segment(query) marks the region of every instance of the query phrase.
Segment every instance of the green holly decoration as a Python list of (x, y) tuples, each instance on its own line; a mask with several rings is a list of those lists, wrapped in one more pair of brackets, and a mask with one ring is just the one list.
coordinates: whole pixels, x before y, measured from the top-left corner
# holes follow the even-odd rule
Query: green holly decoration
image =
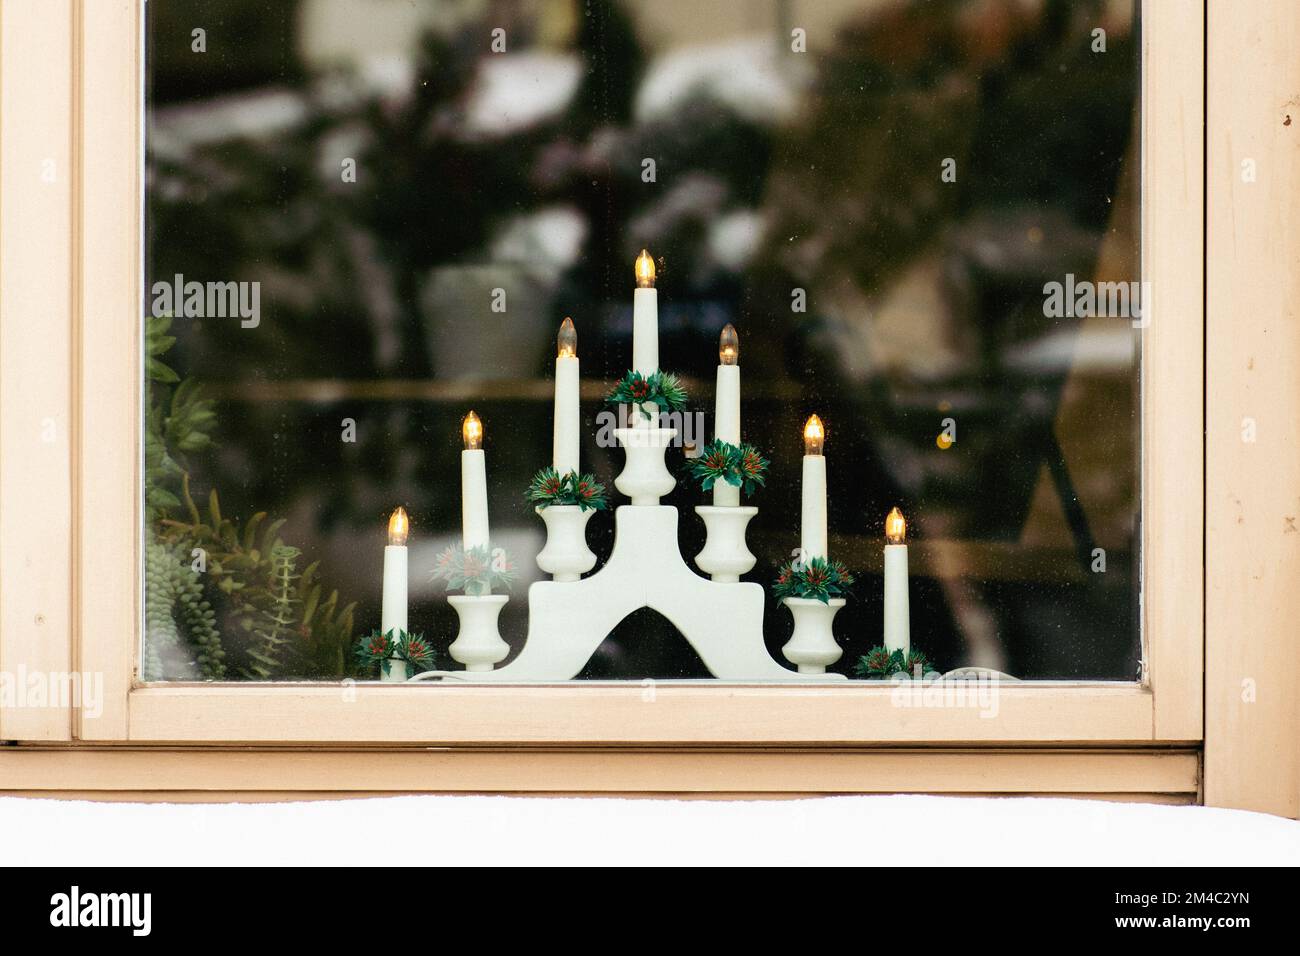
[(900, 648), (892, 651), (883, 646), (876, 646), (860, 657), (855, 666), (855, 674), (859, 677), (873, 679), (882, 679), (891, 677), (897, 674), (904, 674), (910, 678), (923, 677), (930, 672), (931, 666), (927, 656), (920, 651), (912, 650), (905, 656)]
[(735, 484), (740, 484), (736, 481), (731, 481), (732, 469), (732, 446), (724, 442), (715, 440), (706, 445), (699, 457), (688, 461), (688, 469), (691, 475), (699, 480), (701, 489), (706, 492), (711, 490), (720, 479)]
[(655, 404), (660, 412), (681, 411), (686, 407), (687, 393), (677, 377), (671, 373), (657, 372), (647, 376), (630, 369), (606, 398), (607, 405), (630, 404), (640, 407), (650, 404)]
[(766, 473), (770, 463), (754, 446), (747, 444), (742, 444), (739, 449), (738, 459), (734, 469), (741, 479), (742, 492), (745, 496), (749, 496), (759, 487), (765, 486)]
[(901, 650), (890, 650), (885, 646), (878, 644), (861, 657), (852, 671), (861, 678), (886, 678), (903, 665), (904, 661)]
[(772, 589), (778, 601), (787, 598), (813, 599), (828, 604), (830, 598), (843, 596), (854, 582), (854, 578), (843, 563), (837, 560), (831, 562), (822, 557), (815, 557), (808, 561), (787, 563), (780, 568)]
[(931, 672), (932, 666), (927, 656), (922, 652), (915, 650), (911, 650), (908, 655), (903, 669), (906, 674), (913, 677), (922, 677)]
[(593, 474), (578, 475), (574, 470), (561, 477), (553, 467), (546, 467), (535, 473), (525, 497), (542, 509), (552, 505), (577, 505), (582, 511), (607, 509), (608, 501), (605, 487), (595, 479)]
[(706, 492), (713, 489), (719, 480), (741, 488), (744, 495), (749, 496), (759, 487), (764, 486), (767, 469), (770, 463), (754, 446), (748, 444), (734, 445), (716, 439), (706, 445), (700, 456), (690, 461), (687, 465), (692, 476), (699, 480), (701, 489)]
[(400, 629), (391, 629), (387, 632), (374, 631), (359, 641), (354, 652), (357, 662), (364, 671), (373, 672), (377, 670), (385, 675), (390, 674), (393, 661), (404, 662), (416, 673), (435, 669), (436, 653), (422, 634), (412, 634)]
[(448, 591), (458, 590), (467, 595), (484, 595), (496, 589), (509, 590), (516, 578), (516, 569), (508, 553), (502, 548), (492, 549), (482, 546), (466, 549), (459, 545), (446, 547), (436, 560), (432, 575), (435, 581), (442, 580)]
[(411, 634), (404, 637), (405, 661), (419, 671), (423, 671), (433, 669), (436, 656), (434, 649), (421, 634)]
[(564, 492), (566, 484), (566, 478), (559, 475), (553, 467), (548, 466), (539, 470), (532, 479), (525, 495), (526, 499), (545, 507), (549, 505), (565, 503), (560, 500)]
[(574, 472), (570, 472), (567, 478), (569, 485), (569, 494), (573, 503), (579, 506), (581, 510), (605, 510), (608, 505), (606, 490), (604, 486), (596, 480), (594, 474), (587, 474), (580, 477)]
[(688, 401), (687, 393), (677, 377), (671, 373), (657, 372), (650, 379), (652, 386), (657, 393), (653, 400), (660, 406), (661, 411), (680, 411), (684, 409)]

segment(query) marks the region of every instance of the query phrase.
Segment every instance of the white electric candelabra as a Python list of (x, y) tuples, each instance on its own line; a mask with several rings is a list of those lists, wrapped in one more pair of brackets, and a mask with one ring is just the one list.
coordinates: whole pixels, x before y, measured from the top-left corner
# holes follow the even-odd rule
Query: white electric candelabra
[[(766, 650), (763, 635), (765, 588), (739, 579), (756, 564), (744, 537), (757, 508), (739, 505), (739, 489), (719, 481), (711, 505), (695, 508), (708, 529), (706, 544), (695, 563), (709, 578), (690, 570), (678, 548), (678, 510), (659, 501), (677, 485), (664, 460), (678, 431), (661, 425), (656, 405), (634, 406), (631, 427), (613, 430), (625, 454), (625, 466), (613, 484), (631, 503), (615, 508), (615, 540), (610, 558), (598, 573), (585, 577), (597, 560), (586, 543), (585, 528), (593, 512), (574, 505), (548, 505), (537, 509), (548, 535), (536, 562), (553, 580), (533, 583), (528, 592), (529, 623), (526, 641), (517, 658), (498, 668), (509, 652), (497, 625), (506, 595), (458, 595), (448, 598), (459, 616), (459, 634), (448, 650), (464, 671), (429, 671), (411, 678), (510, 682), (570, 680), (576, 676), (619, 622), (640, 608), (652, 608), (673, 623), (715, 678), (729, 681), (844, 680), (843, 675), (824, 672), (841, 654), (830, 624), (843, 599), (828, 602), (790, 598), (785, 601), (795, 619), (795, 633), (782, 652), (799, 670), (780, 665)], [(574, 327), (567, 318), (558, 340), (554, 467), (560, 475), (577, 470), (578, 370)], [(643, 251), (636, 264), (633, 359), (635, 371), (647, 376), (658, 371), (657, 299), (654, 261)], [(463, 469), (466, 549), (486, 543), (487, 522), (481, 424), (467, 417)], [(717, 439), (736, 446), (740, 441), (738, 338), (730, 325), (721, 335), (717, 406)], [(804, 534), (815, 536), (817, 554), (826, 557), (825, 463), (818, 444), (813, 483), (805, 457)]]

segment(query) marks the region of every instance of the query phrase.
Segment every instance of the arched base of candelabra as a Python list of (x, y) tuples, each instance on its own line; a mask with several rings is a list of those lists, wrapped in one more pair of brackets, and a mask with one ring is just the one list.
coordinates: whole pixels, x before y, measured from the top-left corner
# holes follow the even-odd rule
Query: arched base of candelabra
[[(701, 577), (687, 567), (678, 548), (678, 509), (666, 506), (623, 506), (615, 510), (616, 536), (613, 554), (598, 573), (576, 582), (535, 582), (529, 589), (529, 631), (525, 645), (516, 660), (493, 670), (454, 675), (461, 680), (503, 682), (556, 681), (572, 679), (581, 671), (604, 640), (625, 617), (643, 607), (652, 608), (669, 620), (689, 643), (715, 678), (733, 681), (809, 680), (771, 658), (763, 642), (764, 589), (755, 583), (718, 583)], [(842, 680), (844, 675), (824, 674), (819, 679)]]

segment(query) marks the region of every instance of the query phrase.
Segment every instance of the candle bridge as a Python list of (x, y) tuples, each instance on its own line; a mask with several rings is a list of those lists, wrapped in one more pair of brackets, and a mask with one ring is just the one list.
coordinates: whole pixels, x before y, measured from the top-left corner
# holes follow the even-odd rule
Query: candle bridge
[[(533, 583), (528, 590), (528, 634), (519, 655), (507, 665), (497, 666), (508, 652), (495, 627), (505, 595), (455, 595), (449, 599), (460, 617), (460, 634), (450, 648), (453, 657), (467, 666), (465, 671), (429, 671), (413, 678), (503, 682), (570, 680), (577, 675), (620, 621), (641, 608), (655, 609), (676, 627), (716, 679), (739, 681), (843, 680), (845, 676), (825, 671), (842, 653), (831, 632), (831, 621), (844, 599), (784, 598), (794, 618), (794, 634), (782, 652), (798, 671), (785, 668), (767, 652), (763, 636), (765, 590), (758, 584), (739, 580), (756, 563), (745, 542), (745, 528), (758, 509), (740, 504), (737, 484), (714, 481), (712, 504), (695, 507), (709, 534), (695, 561), (708, 578), (689, 568), (678, 546), (678, 510), (659, 501), (677, 485), (663, 458), (676, 433), (637, 407), (633, 427), (614, 430), (627, 460), (614, 485), (631, 500), (615, 509), (615, 537), (611, 556), (600, 570), (583, 578), (596, 562), (585, 542), (585, 525), (592, 512), (576, 505), (548, 502), (537, 509), (547, 528), (547, 543), (537, 563), (555, 579)], [(579, 381), (576, 327), (566, 318), (556, 338), (555, 414), (552, 464), (556, 478), (579, 473)], [(812, 415), (804, 429), (801, 562), (827, 561), (826, 432), (820, 417)], [(635, 261), (632, 371), (636, 381), (659, 381), (657, 271), (654, 259), (644, 249)], [(483, 424), (472, 411), (463, 422), (462, 481), (463, 542), (465, 549), (489, 545)], [(739, 335), (730, 323), (720, 333), (714, 420), (715, 442), (751, 454), (766, 468), (766, 460), (741, 442)]]

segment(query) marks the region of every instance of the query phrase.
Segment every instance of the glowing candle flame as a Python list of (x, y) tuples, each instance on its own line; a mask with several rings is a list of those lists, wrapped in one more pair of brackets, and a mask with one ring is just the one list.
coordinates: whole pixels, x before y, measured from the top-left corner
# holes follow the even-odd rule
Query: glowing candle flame
[(576, 351), (577, 339), (576, 330), (571, 318), (566, 317), (561, 324), (557, 337), (557, 357), (576, 357)]
[(887, 516), (885, 524), (885, 530), (887, 543), (893, 545), (904, 544), (906, 535), (906, 522), (902, 513), (898, 508), (894, 507)]
[(409, 520), (404, 508), (399, 507), (391, 514), (388, 526), (388, 540), (390, 545), (405, 545), (407, 541), (409, 532)]
[(737, 365), (739, 352), (738, 335), (733, 325), (728, 323), (721, 332), (719, 343), (719, 357), (721, 365)]
[(463, 420), (462, 431), (464, 446), (466, 450), (482, 449), (483, 429), (482, 422), (472, 409)]
[(814, 413), (808, 420), (804, 429), (805, 455), (822, 455), (824, 450), (825, 430), (821, 419)]
[(636, 284), (638, 288), (655, 288), (656, 270), (654, 261), (647, 251), (643, 248), (635, 263)]

